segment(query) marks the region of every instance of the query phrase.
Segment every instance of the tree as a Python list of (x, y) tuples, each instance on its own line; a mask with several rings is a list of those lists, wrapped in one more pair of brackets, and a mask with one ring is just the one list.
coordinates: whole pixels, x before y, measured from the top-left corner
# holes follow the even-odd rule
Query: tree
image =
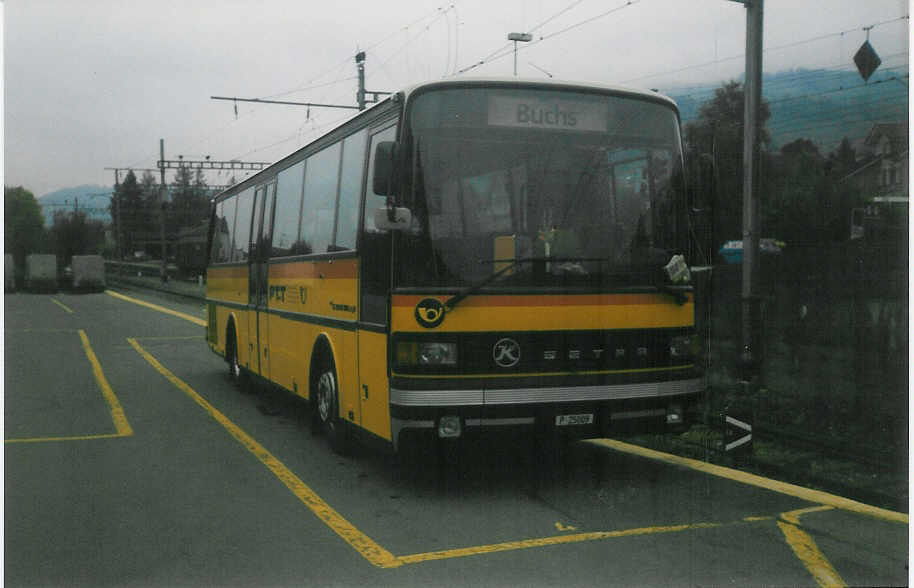
[(198, 169), (194, 175), (188, 167), (179, 167), (172, 185), (172, 200), (170, 204), (169, 227), (175, 231), (188, 227), (195, 227), (208, 218), (209, 203), (207, 196), (208, 190), (202, 171)]
[[(744, 91), (742, 84), (731, 80), (715, 90), (713, 98), (700, 107), (697, 119), (685, 125), (686, 158), (691, 177), (702, 175), (697, 171), (702, 168), (701, 159), (709, 159), (713, 164), (713, 182), (706, 182), (701, 186), (703, 199), (710, 204), (712, 211), (712, 229), (716, 246), (741, 234), (742, 214)], [(770, 141), (770, 136), (765, 126), (770, 116), (769, 105), (763, 99), (759, 108), (759, 139), (764, 148)], [(758, 190), (762, 191), (765, 181), (763, 177)], [(766, 167), (764, 159), (762, 167)]]
[(100, 254), (104, 247), (104, 226), (101, 221), (88, 219), (86, 213), (82, 211), (68, 212), (61, 211), (54, 214), (54, 222), (50, 230), (51, 241), (60, 264), (64, 265), (69, 264), (74, 255)]
[(129, 257), (136, 248), (136, 239), (138, 234), (148, 233), (153, 230), (153, 226), (150, 208), (146, 196), (149, 180), (155, 183), (153, 176), (147, 172), (143, 177), (143, 184), (138, 183), (133, 171), (129, 170), (125, 178), (116, 188), (111, 202), (110, 209), (113, 221), (117, 229), (119, 241), (121, 245), (121, 254)]
[(22, 187), (8, 187), (4, 186), (4, 243), (5, 251), (12, 254), (17, 268), (24, 269), (25, 259), (28, 254), (42, 251), (47, 249), (44, 221), (40, 205), (31, 192)]
[(769, 180), (762, 208), (762, 225), (768, 234), (789, 242), (791, 246), (820, 241), (824, 236), (832, 187), (825, 170), (826, 161), (815, 144), (808, 139), (799, 138), (783, 146), (775, 157), (771, 157)]

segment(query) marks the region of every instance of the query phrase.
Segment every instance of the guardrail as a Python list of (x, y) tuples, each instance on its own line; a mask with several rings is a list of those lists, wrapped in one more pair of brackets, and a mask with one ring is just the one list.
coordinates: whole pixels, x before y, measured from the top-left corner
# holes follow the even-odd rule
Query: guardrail
[(196, 299), (205, 299), (205, 284), (203, 276), (199, 276), (195, 279), (180, 279), (177, 267), (171, 264), (166, 269), (167, 280), (163, 281), (161, 277), (161, 264), (157, 262), (152, 263), (105, 261), (106, 279), (109, 284), (117, 284), (159, 291)]

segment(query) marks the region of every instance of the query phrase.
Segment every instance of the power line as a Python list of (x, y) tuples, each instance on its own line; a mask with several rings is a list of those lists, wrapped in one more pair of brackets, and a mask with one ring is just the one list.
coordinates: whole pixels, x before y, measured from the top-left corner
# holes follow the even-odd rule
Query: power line
[[(769, 91), (774, 87), (790, 84), (809, 78), (813, 79), (817, 82), (824, 82), (844, 77), (851, 72), (855, 72), (856, 66), (852, 64), (831, 64), (811, 69), (805, 69), (788, 74), (784, 73), (776, 74), (776, 78), (768, 78), (765, 83), (765, 90)], [(708, 96), (720, 87), (719, 81), (718, 83), (695, 86), (661, 88), (660, 91), (679, 100)], [(884, 73), (897, 70), (907, 69), (908, 65), (907, 61), (897, 65), (888, 65), (884, 63), (893, 58), (901, 56), (907, 57), (907, 53), (896, 53), (886, 57), (880, 72)], [(689, 93), (682, 92), (689, 89)], [(821, 72), (830, 72), (825, 75)]]
[[(839, 36), (860, 30), (865, 30), (909, 19), (908, 14), (897, 18), (873, 24), (868, 27), (850, 29), (827, 34), (783, 45), (770, 47), (763, 49), (763, 53), (789, 48), (822, 40), (828, 38)], [(712, 61), (688, 66), (674, 70), (637, 77), (622, 81), (622, 83), (628, 83), (665, 75), (669, 75), (682, 72), (718, 64), (724, 62), (744, 58), (745, 54), (740, 54), (720, 59), (716, 59)]]
[[(350, 57), (349, 56), (329, 67), (319, 74), (308, 81), (304, 82), (305, 86), (267, 96), (265, 97), (270, 99), (288, 95), (297, 92), (329, 86), (354, 79), (355, 76), (335, 80), (324, 84), (312, 85), (314, 81), (318, 80), (333, 71), (338, 71), (343, 67), (349, 63)], [(395, 36), (402, 31), (406, 30), (427, 19), (439, 13), (443, 6), (430, 11), (424, 15), (404, 26), (396, 29), (379, 41), (367, 47), (363, 51), (367, 52), (372, 50), (383, 44)], [(453, 3), (446, 8), (450, 9), (454, 7)]]
[[(549, 35), (541, 36), (536, 40), (518, 47), (518, 50), (522, 50), (527, 49), (549, 39), (604, 17), (619, 11), (639, 2), (641, 0), (628, 0), (626, 3), (567, 27)], [(503, 46), (485, 58), (457, 72), (459, 75), (482, 65), (492, 62), (512, 54), (513, 49), (510, 43)]]
[(895, 81), (899, 81), (902, 79), (907, 79), (908, 75), (902, 76), (895, 76), (874, 81), (875, 82), (840, 88), (804, 95), (787, 97), (768, 101), (769, 105), (777, 104), (835, 93), (850, 91), (865, 88), (871, 88), (879, 84)]

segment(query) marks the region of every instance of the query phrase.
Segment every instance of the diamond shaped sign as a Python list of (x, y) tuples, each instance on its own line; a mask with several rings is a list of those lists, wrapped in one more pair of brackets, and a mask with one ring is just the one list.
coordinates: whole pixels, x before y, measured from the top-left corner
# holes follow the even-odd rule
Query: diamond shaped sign
[(866, 82), (881, 64), (881, 60), (867, 39), (858, 50), (853, 59), (857, 67), (860, 74)]

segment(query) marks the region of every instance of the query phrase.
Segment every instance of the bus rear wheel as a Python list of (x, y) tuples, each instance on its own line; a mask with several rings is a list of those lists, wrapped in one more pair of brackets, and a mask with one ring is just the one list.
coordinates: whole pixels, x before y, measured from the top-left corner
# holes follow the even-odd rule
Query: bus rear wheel
[(238, 388), (243, 388), (243, 376), (242, 369), (239, 362), (238, 353), (237, 337), (234, 328), (230, 328), (228, 333), (226, 347), (226, 360), (228, 367), (228, 373), (230, 381)]
[(316, 392), (315, 405), (317, 424), (325, 434), (332, 450), (337, 454), (344, 455), (348, 453), (349, 447), (349, 439), (345, 424), (339, 418), (339, 391), (337, 378), (332, 360), (323, 359), (316, 374), (313, 388)]

